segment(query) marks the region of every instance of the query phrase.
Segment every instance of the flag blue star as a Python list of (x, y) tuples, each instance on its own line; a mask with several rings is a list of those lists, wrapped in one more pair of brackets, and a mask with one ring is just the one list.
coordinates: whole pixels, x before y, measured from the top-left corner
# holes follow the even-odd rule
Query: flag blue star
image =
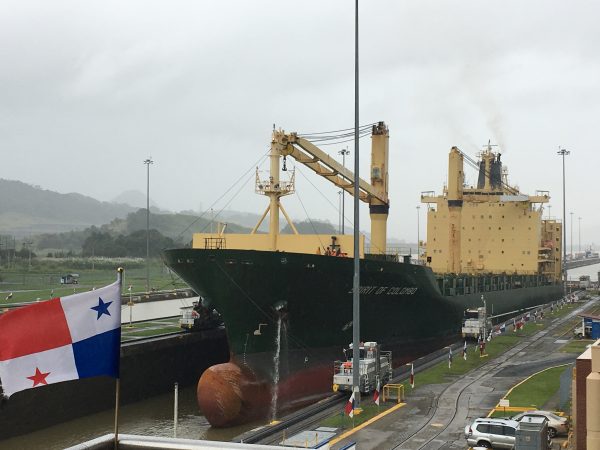
[(102, 315), (105, 314), (109, 316), (111, 315), (109, 311), (108, 312), (108, 307), (114, 302), (110, 301), (105, 303), (99, 296), (99, 301), (98, 305), (91, 308), (93, 310), (97, 311), (98, 315), (97, 316), (97, 320), (99, 320)]

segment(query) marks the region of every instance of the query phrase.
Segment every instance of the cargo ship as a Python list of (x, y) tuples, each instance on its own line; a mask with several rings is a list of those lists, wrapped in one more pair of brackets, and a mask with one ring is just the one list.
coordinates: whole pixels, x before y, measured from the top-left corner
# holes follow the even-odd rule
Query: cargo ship
[[(496, 316), (509, 315), (561, 297), (561, 222), (542, 219), (543, 206), (550, 198), (546, 191), (530, 196), (509, 185), (499, 154), (487, 145), (476, 162), (453, 146), (449, 155), (448, 182), (440, 196), (425, 192), (420, 200), (427, 205), (427, 241), (418, 261), (386, 249), (386, 224), (389, 210), (388, 183), (389, 130), (384, 122), (369, 125), (372, 140), (370, 182), (361, 179), (316, 146), (308, 137), (275, 129), (272, 136), (268, 178), (256, 173), (256, 192), (269, 197), (269, 204), (253, 231), (246, 235), (225, 233), (222, 228), (215, 233), (195, 233), (191, 247), (164, 250), (165, 263), (221, 314), (226, 327), (231, 353), (230, 361), (208, 368), (198, 382), (198, 405), (212, 426), (227, 426), (257, 418), (272, 416), (332, 393), (333, 361), (343, 356), (343, 348), (352, 341), (353, 235), (299, 234), (284, 208), (280, 198), (294, 193), (294, 171), (286, 171), (286, 158), (293, 158), (351, 194), (357, 181), (360, 200), (369, 204), (371, 223), (371, 242), (367, 251), (364, 234), (359, 236), (360, 268), (360, 339), (379, 342), (383, 349), (392, 351), (395, 367), (457, 340), (464, 309), (480, 306), (483, 294), (489, 311)], [(465, 186), (464, 163), (475, 164), (479, 174), (476, 187)], [(289, 223), (294, 234), (280, 234), (279, 211)], [(268, 213), (269, 233), (257, 232)]]

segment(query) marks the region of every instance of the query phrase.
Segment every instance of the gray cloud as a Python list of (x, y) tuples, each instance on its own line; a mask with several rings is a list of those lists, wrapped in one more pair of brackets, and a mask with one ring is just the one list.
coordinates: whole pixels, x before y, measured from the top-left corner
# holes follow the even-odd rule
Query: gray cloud
[[(0, 57), (5, 70), (0, 71), (0, 176), (29, 182), (62, 192), (77, 191), (106, 201), (129, 189), (145, 189), (145, 171), (141, 161), (151, 154), (157, 163), (151, 168), (153, 198), (159, 206), (180, 210), (209, 205), (266, 151), (273, 122), (289, 130), (322, 131), (353, 126), (353, 8), (347, 1), (225, 1), (214, 3), (187, 1), (139, 1), (124, 2), (6, 1), (0, 4)], [(385, 120), (391, 128), (391, 235), (409, 240), (416, 238), (416, 207), (421, 190), (440, 190), (446, 177), (447, 150), (455, 144), (473, 155), (490, 139), (503, 146), (512, 180), (527, 192), (547, 188), (553, 196), (552, 214), (559, 213), (561, 186), (558, 144), (573, 150), (567, 161), (569, 208), (583, 217), (582, 235), (596, 241), (600, 214), (586, 205), (586, 175), (599, 164), (594, 133), (599, 116), (600, 32), (595, 22), (600, 9), (594, 2), (576, 1), (489, 2), (425, 0), (414, 3), (377, 0), (361, 3), (361, 122)], [(322, 180), (310, 179), (329, 202), (298, 176), (298, 190), (311, 215), (337, 222), (337, 193)], [(230, 207), (261, 210), (265, 200), (253, 195), (252, 180)], [(306, 214), (296, 198), (285, 199), (289, 212), (302, 220)], [(369, 140), (361, 142), (361, 169), (368, 171)], [(366, 207), (361, 222), (367, 224)]]

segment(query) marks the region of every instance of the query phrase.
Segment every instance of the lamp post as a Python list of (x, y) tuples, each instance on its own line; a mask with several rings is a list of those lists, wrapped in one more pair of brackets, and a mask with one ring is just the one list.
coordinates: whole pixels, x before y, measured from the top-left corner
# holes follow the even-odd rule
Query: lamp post
[(570, 255), (572, 261), (574, 259), (573, 244), (573, 212), (570, 212)]
[(570, 151), (559, 147), (559, 151), (556, 153), (562, 156), (562, 173), (563, 195), (563, 254), (563, 262), (562, 266), (564, 287), (564, 294), (566, 297), (567, 291), (567, 281), (566, 258), (566, 206), (565, 191), (566, 193), (565, 184), (565, 156), (570, 154)]
[(353, 228), (353, 288), (352, 292), (353, 302), (353, 323), (353, 353), (353, 394), (355, 397), (355, 406), (359, 407), (361, 402), (360, 385), (360, 351), (359, 347), (360, 337), (360, 246), (359, 234), (360, 232), (359, 221), (359, 182), (360, 178), (359, 169), (360, 154), (359, 149), (359, 38), (359, 0), (355, 0), (355, 62), (354, 66), (355, 74), (354, 137), (354, 158), (353, 215), (354, 219)]
[(343, 190), (339, 190), (338, 193), (338, 232), (343, 235), (342, 229), (343, 215), (342, 204)]
[(578, 217), (578, 250), (581, 254), (582, 251), (581, 244), (581, 217)]
[[(344, 196), (345, 192), (342, 188), (342, 200), (341, 198), (342, 203), (341, 214), (342, 214), (341, 227), (341, 231), (340, 231), (342, 235), (344, 234), (345, 230), (344, 221), (345, 223), (345, 211), (344, 213), (345, 207)], [(343, 167), (345, 168), (345, 156), (350, 154), (350, 151), (346, 148), (339, 151), (338, 150), (338, 154), (341, 154), (342, 156)]]
[(420, 205), (416, 205), (417, 215), (417, 260), (421, 259), (420, 258)]
[(147, 166), (147, 208), (146, 244), (146, 291), (150, 293), (150, 287), (149, 264), (149, 220), (150, 216), (149, 205), (149, 169), (151, 164), (153, 164), (153, 159), (152, 161), (151, 157), (142, 162)]
[(551, 205), (548, 205), (548, 219), (552, 218), (551, 217)]

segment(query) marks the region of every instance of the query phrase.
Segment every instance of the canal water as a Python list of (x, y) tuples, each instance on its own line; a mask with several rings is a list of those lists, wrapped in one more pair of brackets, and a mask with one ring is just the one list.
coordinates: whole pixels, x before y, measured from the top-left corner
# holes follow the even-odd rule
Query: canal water
[(592, 282), (598, 281), (598, 272), (600, 272), (600, 264), (595, 264), (593, 265), (585, 266), (573, 269), (567, 271), (568, 280), (578, 280), (581, 275), (589, 275)]
[(197, 301), (199, 297), (191, 297), (157, 301), (142, 303), (135, 303), (134, 306), (128, 306), (128, 299), (126, 295), (122, 296), (122, 305), (121, 320), (122, 324), (129, 323), (131, 311), (131, 318), (133, 322), (152, 319), (176, 316), (181, 314), (180, 308), (192, 306), (192, 302)]
[[(114, 412), (112, 410), (86, 416), (25, 435), (5, 440), (0, 440), (0, 449), (5, 450), (39, 449), (56, 450), (61, 449), (110, 433), (114, 432)], [(129, 434), (173, 437), (174, 429), (174, 394), (165, 394), (132, 404), (120, 406), (119, 432)], [(259, 425), (258, 423), (226, 429), (216, 429), (211, 427), (199, 411), (196, 401), (196, 386), (179, 389), (179, 416), (177, 437), (183, 438), (228, 441), (234, 437)]]
[[(40, 449), (57, 450), (77, 444), (114, 431), (114, 412), (111, 410), (86, 416), (22, 436), (0, 441), (0, 450), (16, 449)], [(174, 394), (165, 394), (132, 404), (120, 406), (119, 433), (173, 437), (174, 429)], [(177, 436), (183, 438), (227, 441), (244, 432), (259, 425), (258, 423), (227, 429), (213, 429), (199, 411), (196, 400), (196, 386), (179, 389), (179, 415)], [(133, 322), (180, 315), (180, 307), (190, 306), (197, 298), (186, 298), (135, 304), (131, 310)], [(129, 323), (129, 307), (125, 304), (126, 296), (123, 300), (122, 323)]]

